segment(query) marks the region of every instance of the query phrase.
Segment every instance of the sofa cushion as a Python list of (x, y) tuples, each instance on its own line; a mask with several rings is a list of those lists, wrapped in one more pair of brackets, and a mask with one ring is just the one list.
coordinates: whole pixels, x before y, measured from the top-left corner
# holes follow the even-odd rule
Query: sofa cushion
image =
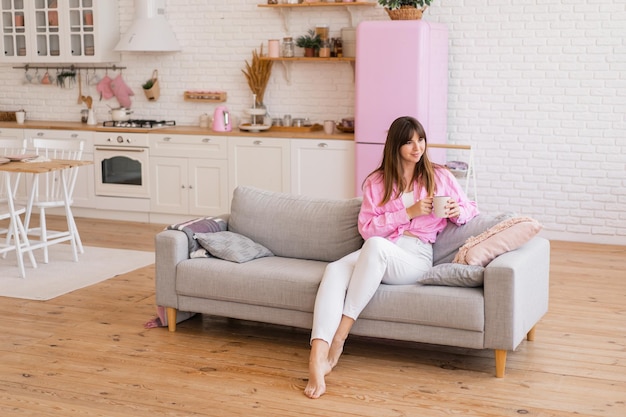
[(365, 319), (433, 326), (482, 332), (484, 328), (484, 318), (485, 312), (483, 287), (470, 288), (437, 286), (409, 285), (391, 285), (381, 284), (371, 300), (361, 314), (360, 318)]
[(324, 261), (334, 261), (361, 248), (363, 240), (358, 231), (357, 220), (362, 200), (358, 198), (341, 200), (315, 198), (262, 190), (257, 188), (240, 186), (234, 190), (228, 227), (229, 231), (241, 234), (266, 247), (276, 256)]
[(527, 242), (541, 230), (542, 225), (534, 219), (527, 217), (515, 217), (501, 222), (477, 236), (470, 238), (459, 250), (453, 261), (463, 264), (485, 266), (495, 258), (500, 255), (518, 248)]
[[(189, 259), (180, 263), (177, 268), (176, 291), (178, 295), (202, 299), (209, 303), (213, 300), (313, 313), (317, 291), (327, 264), (323, 262), (274, 256), (256, 259), (245, 263), (235, 263), (215, 258), (203, 259)], [(360, 317), (372, 320), (436, 326), (473, 331), (484, 331), (484, 309), (483, 288), (470, 288), (412, 285), (391, 285), (381, 284)]]
[(273, 256), (272, 252), (263, 246), (242, 235), (227, 231), (212, 233), (196, 233), (195, 237), (201, 245), (213, 256), (226, 260), (239, 263), (247, 262), (254, 259), (269, 256)]
[(211, 300), (215, 300), (308, 312), (313, 311), (317, 291), (327, 263), (323, 262), (273, 256), (257, 259), (244, 263), (235, 263), (215, 258), (186, 260), (180, 263), (177, 268), (176, 291), (179, 296), (187, 296)]
[(490, 215), (481, 213), (463, 225), (459, 226), (453, 223), (449, 222), (442, 232), (439, 233), (433, 246), (433, 265), (452, 262), (459, 249), (470, 237), (478, 235), (502, 221), (515, 215), (511, 213), (504, 213), (497, 215)]
[(425, 285), (455, 286), (466, 287), (478, 287), (483, 285), (484, 279), (484, 266), (464, 265), (456, 263), (443, 263), (433, 267), (420, 277), (418, 283)]

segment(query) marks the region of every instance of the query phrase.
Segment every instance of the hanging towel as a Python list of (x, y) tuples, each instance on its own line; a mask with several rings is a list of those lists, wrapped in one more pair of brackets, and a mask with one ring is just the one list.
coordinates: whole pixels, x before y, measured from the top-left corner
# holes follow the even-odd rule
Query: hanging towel
[(111, 83), (111, 88), (121, 107), (127, 108), (131, 108), (131, 103), (130, 96), (134, 96), (134, 92), (127, 85), (122, 78), (121, 72)]
[(114, 94), (111, 88), (111, 84), (112, 82), (111, 78), (107, 75), (105, 75), (98, 83), (96, 87), (96, 90), (100, 93), (101, 99), (103, 98), (108, 100), (114, 96)]

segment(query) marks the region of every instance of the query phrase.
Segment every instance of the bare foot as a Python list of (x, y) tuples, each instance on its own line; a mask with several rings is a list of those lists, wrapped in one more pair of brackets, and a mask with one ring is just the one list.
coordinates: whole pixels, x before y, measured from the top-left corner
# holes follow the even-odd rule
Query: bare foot
[(345, 340), (341, 340), (334, 338), (329, 351), (328, 357), (328, 361), (332, 370), (337, 364), (339, 359), (342, 354), (344, 346)]
[(331, 372), (332, 368), (328, 360), (323, 357), (319, 357), (315, 358), (311, 357), (309, 363), (309, 380), (304, 392), (307, 397), (314, 399), (318, 398), (324, 394), (326, 390), (325, 377), (327, 375)]

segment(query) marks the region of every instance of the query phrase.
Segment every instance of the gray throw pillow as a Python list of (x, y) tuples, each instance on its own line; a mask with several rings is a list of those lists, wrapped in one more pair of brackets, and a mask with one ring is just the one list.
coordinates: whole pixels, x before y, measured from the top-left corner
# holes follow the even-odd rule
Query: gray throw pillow
[(270, 250), (263, 246), (242, 235), (226, 231), (211, 233), (196, 233), (195, 237), (202, 247), (203, 247), (212, 255), (218, 258), (234, 262), (241, 263), (263, 257), (274, 256)]
[(424, 285), (452, 286), (465, 287), (478, 287), (483, 285), (484, 279), (484, 267), (475, 265), (467, 265), (451, 263), (443, 263), (433, 267), (422, 276), (417, 282)]

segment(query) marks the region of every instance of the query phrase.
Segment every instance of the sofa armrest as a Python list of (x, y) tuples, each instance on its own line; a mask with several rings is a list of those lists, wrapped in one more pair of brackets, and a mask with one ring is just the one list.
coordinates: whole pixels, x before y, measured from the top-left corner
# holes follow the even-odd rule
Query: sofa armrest
[(549, 240), (537, 236), (518, 249), (501, 255), (485, 267), (484, 280), (485, 314), (485, 336), (484, 347), (491, 349), (514, 350), (547, 311), (549, 298), (550, 246)]
[(180, 262), (189, 258), (189, 250), (187, 237), (185, 233), (175, 230), (165, 230), (157, 234), (155, 238), (155, 276), (156, 304), (160, 306), (178, 308), (177, 297), (175, 288), (176, 280), (176, 272), (177, 266)]

